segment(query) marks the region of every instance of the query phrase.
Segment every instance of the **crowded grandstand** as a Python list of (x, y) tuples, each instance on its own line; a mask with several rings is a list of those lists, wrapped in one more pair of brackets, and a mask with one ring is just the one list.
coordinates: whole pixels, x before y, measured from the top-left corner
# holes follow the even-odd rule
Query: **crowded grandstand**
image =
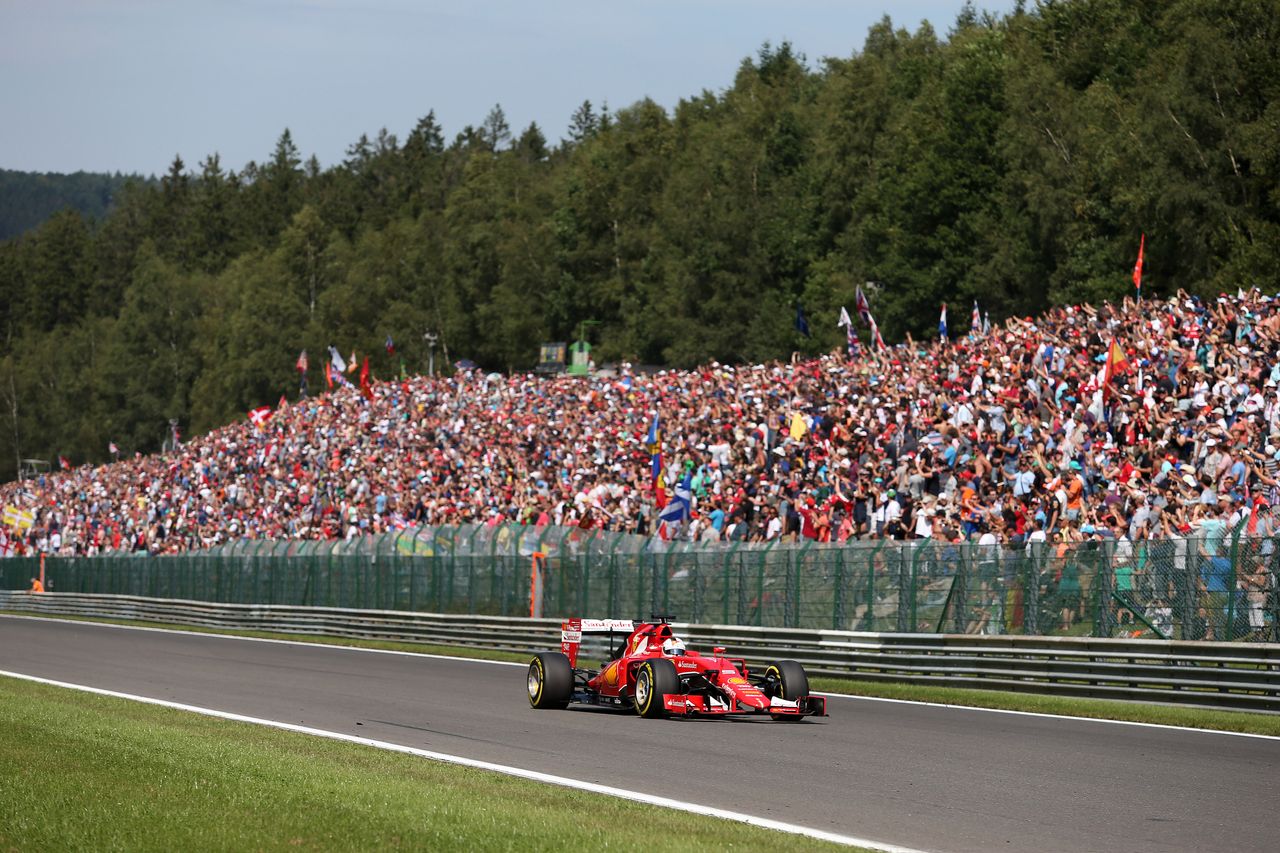
[(607, 377), (501, 375), (463, 367), (451, 375), (369, 383), (281, 404), (160, 454), (42, 474), (2, 486), (0, 502), (29, 523), (6, 528), (0, 548), (8, 554), (88, 555), (116, 551), (168, 554), (203, 549), (241, 539), (346, 539), (424, 524), (570, 525), (709, 542), (805, 539), (828, 541), (929, 538), (985, 544), (1201, 536), (1217, 541), (1242, 523), (1250, 536), (1270, 536), (1280, 461), (1280, 301), (1255, 290), (1205, 299), (1180, 292), (1169, 299), (1061, 307), (1034, 318), (1013, 317), (985, 329), (975, 305), (972, 328), (959, 339), (862, 345), (851, 331), (849, 348), (813, 360), (647, 372), (624, 365)]

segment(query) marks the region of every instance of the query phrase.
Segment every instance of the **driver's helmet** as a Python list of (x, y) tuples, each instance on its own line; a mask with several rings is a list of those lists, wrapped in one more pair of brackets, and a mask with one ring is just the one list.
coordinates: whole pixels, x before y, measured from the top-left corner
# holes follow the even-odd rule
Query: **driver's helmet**
[(663, 654), (667, 656), (677, 656), (684, 655), (686, 651), (683, 641), (671, 635), (663, 642), (662, 647)]

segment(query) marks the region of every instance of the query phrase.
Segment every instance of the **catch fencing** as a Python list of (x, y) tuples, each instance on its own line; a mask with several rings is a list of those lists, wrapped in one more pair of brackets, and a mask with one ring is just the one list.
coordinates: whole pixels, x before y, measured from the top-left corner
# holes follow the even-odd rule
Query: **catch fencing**
[[(1047, 637), (891, 634), (675, 623), (674, 629), (700, 651), (720, 646), (754, 664), (784, 659), (797, 659), (811, 675), (1089, 697), (1152, 701), (1244, 710), (1280, 712), (1280, 646), (1274, 644)], [(0, 609), (41, 614), (150, 621), (204, 627), (452, 645), (521, 652), (556, 648), (560, 640), (559, 620), (506, 617), (213, 603), (125, 596), (0, 592)], [(589, 667), (609, 647), (602, 637), (591, 650), (584, 643), (584, 659)]]
[[(536, 573), (538, 615), (644, 617), (660, 612), (693, 623), (884, 633), (1057, 636), (1272, 642), (1280, 640), (1279, 564), (1275, 542), (1206, 527), (1199, 535), (1159, 540), (1036, 543), (1023, 547), (928, 540), (856, 542), (688, 543), (577, 528), (502, 526), (422, 527), (347, 541), (242, 541), (217, 549), (176, 556), (118, 554), (89, 557), (48, 557), (44, 568), (50, 590), (220, 602), (529, 617)], [(40, 570), (36, 558), (0, 559), (3, 589), (23, 589)]]

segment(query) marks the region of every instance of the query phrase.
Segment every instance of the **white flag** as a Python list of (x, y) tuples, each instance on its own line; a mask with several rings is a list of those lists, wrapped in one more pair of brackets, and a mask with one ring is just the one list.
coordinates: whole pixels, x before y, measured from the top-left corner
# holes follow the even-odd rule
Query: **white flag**
[(329, 350), (331, 357), (331, 362), (333, 369), (340, 373), (344, 373), (347, 367), (346, 363), (334, 346), (330, 346)]
[(850, 317), (847, 312), (846, 308), (843, 305), (840, 310), (840, 317), (838, 323), (838, 328), (850, 326), (852, 322)]

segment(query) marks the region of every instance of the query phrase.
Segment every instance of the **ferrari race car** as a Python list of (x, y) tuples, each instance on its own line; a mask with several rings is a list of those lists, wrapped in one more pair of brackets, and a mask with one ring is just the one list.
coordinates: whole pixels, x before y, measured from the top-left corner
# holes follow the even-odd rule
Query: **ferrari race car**
[[(654, 617), (651, 623), (634, 624), (631, 620), (570, 619), (562, 623), (561, 651), (535, 654), (528, 668), (528, 697), (534, 709), (565, 708), (572, 702), (621, 709), (634, 709), (641, 717), (754, 715), (767, 714), (775, 720), (797, 721), (806, 716), (826, 716), (825, 698), (809, 695), (806, 672), (798, 662), (785, 660), (775, 662), (758, 671), (749, 671), (744, 660), (722, 656), (725, 649), (716, 647), (710, 656), (687, 650), (674, 633), (666, 617)], [(577, 666), (584, 635), (608, 635), (609, 658), (596, 669)], [(623, 640), (615, 646), (615, 637)]]

